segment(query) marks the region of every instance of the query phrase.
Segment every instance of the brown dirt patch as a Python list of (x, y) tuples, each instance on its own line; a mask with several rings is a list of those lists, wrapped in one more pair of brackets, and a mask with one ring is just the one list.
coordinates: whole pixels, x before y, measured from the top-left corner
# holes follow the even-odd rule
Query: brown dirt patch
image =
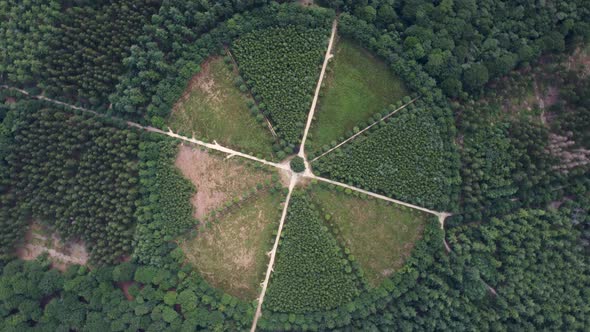
[(246, 191), (263, 182), (271, 178), (271, 174), (261, 170), (257, 170), (238, 163), (238, 159), (225, 159), (222, 157), (215, 156), (205, 151), (182, 144), (174, 164), (180, 169), (181, 173), (195, 185), (197, 192), (191, 200), (195, 210), (194, 216), (199, 220), (216, 209), (222, 207), (225, 202), (242, 196)]
[(186, 88), (178, 102), (173, 107), (173, 112), (175, 112), (183, 109), (183, 103), (186, 102), (194, 91), (202, 91), (214, 102), (221, 102), (220, 92), (216, 89), (215, 82), (211, 76), (211, 63), (220, 57), (210, 57), (200, 64), (200, 71), (192, 77), (188, 83)]
[(13, 97), (7, 97), (6, 96), (5, 101), (8, 104), (12, 104), (16, 103), (17, 100)]
[(135, 300), (134, 299), (134, 297), (129, 293), (129, 289), (131, 286), (135, 284), (135, 282), (131, 281), (128, 281), (124, 282), (118, 282), (117, 285), (122, 291), (124, 294), (125, 298), (129, 301)]
[(590, 46), (585, 48), (580, 48), (576, 49), (572, 55), (568, 59), (566, 62), (567, 69), (571, 70), (575, 70), (581, 72), (584, 77), (590, 75)]
[(49, 254), (49, 259), (52, 263), (52, 267), (64, 272), (67, 267), (74, 264), (83, 265), (87, 264), (89, 257), (84, 244), (81, 240), (64, 243), (58, 235), (50, 231), (37, 223), (33, 223), (25, 235), (25, 244), (17, 249), (17, 257), (24, 260), (33, 260), (45, 252)]

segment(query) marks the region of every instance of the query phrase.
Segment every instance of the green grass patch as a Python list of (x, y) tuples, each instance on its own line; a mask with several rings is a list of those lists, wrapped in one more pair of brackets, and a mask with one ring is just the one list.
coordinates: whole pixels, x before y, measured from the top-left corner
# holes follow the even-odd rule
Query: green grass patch
[(267, 252), (271, 250), (273, 238), (281, 215), (280, 204), (283, 197), (278, 192), (272, 193), (266, 192), (255, 198), (252, 198), (214, 222), (211, 226), (200, 228), (198, 235), (194, 238), (180, 241), (180, 246), (183, 250), (187, 259), (210, 284), (232, 295), (245, 300), (253, 300), (259, 295), (259, 286), (264, 278), (268, 261)]
[(311, 129), (314, 150), (328, 144), (332, 141), (337, 140), (358, 125), (369, 120), (373, 114), (383, 111), (389, 105), (401, 100), (408, 92), (401, 80), (393, 75), (391, 71), (384, 62), (370, 54), (366, 50), (346, 39), (340, 39), (336, 47), (335, 56), (323, 89), (318, 109), (315, 115), (316, 119)]
[(424, 225), (428, 216), (422, 212), (376, 199), (361, 198), (354, 195), (330, 189), (322, 185), (316, 185), (311, 189), (313, 201), (320, 206), (325, 220), (329, 223), (335, 235), (351, 253), (364, 272), (364, 276), (372, 286), (377, 287), (385, 279), (401, 268), (413, 249), (415, 243), (421, 236)]
[(247, 103), (249, 98), (235, 86), (234, 81), (236, 74), (232, 71), (232, 67), (227, 65), (221, 57), (216, 57), (203, 64), (201, 72), (192, 79), (187, 90), (181, 99), (175, 106), (168, 120), (168, 124), (173, 130), (189, 136), (194, 132), (197, 138), (204, 138), (210, 141), (215, 140), (219, 143), (242, 151), (259, 155), (268, 158), (272, 158), (272, 146), (274, 139), (265, 123), (257, 121), (255, 117), (251, 115)]

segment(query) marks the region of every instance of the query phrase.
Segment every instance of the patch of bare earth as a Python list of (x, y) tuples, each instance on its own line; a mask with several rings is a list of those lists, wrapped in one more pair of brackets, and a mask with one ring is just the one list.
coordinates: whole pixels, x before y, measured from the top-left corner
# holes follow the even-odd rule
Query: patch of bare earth
[(130, 294), (129, 289), (131, 286), (135, 284), (135, 282), (133, 281), (126, 281), (124, 282), (118, 282), (117, 285), (120, 288), (124, 295), (127, 300), (130, 301), (134, 300), (134, 297)]
[(578, 48), (568, 59), (566, 63), (567, 69), (579, 71), (584, 77), (590, 75), (590, 48)]
[(271, 174), (261, 170), (256, 170), (252, 167), (248, 167), (237, 162), (237, 159), (224, 159), (223, 157), (215, 156), (207, 152), (200, 149), (182, 144), (180, 147), (175, 163), (183, 175), (195, 185), (197, 192), (191, 200), (195, 210), (194, 216), (199, 220), (216, 209), (222, 207), (224, 203), (232, 199), (242, 196), (246, 191), (271, 178)]
[(195, 91), (202, 91), (212, 102), (220, 102), (221, 100), (220, 93), (216, 87), (215, 82), (211, 76), (211, 63), (219, 57), (211, 57), (204, 61), (200, 66), (200, 71), (192, 77), (178, 102), (173, 107), (172, 113), (184, 110), (184, 103), (189, 100), (191, 94)]
[(25, 244), (17, 248), (17, 257), (24, 260), (33, 260), (44, 253), (48, 253), (50, 261), (52, 262), (52, 267), (62, 271), (66, 270), (68, 266), (76, 264), (81, 265), (86, 265), (88, 261), (89, 257), (84, 244), (81, 240), (64, 243), (60, 237), (56, 234), (51, 232), (37, 223), (33, 223), (25, 235)]

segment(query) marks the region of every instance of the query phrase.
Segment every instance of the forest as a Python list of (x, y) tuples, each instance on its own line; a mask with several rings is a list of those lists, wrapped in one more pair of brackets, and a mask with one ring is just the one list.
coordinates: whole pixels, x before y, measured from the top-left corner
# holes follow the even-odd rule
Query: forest
[[(381, 118), (401, 105), (391, 105), (346, 133), (347, 138), (370, 125), (377, 124), (352, 141), (310, 163), (317, 175), (451, 215), (442, 222), (433, 215), (425, 218), (408, 257), (396, 271), (372, 285), (330, 221), (332, 217), (310, 198), (315, 179), (292, 191), (283, 229), (270, 244), (279, 247), (256, 329), (261, 331), (534, 330), (586, 331), (590, 325), (590, 112), (590, 48), (590, 2), (583, 0), (546, 1), (450, 0), (320, 0), (308, 8), (294, 1), (242, 0), (223, 1), (153, 0), (139, 2), (126, 0), (0, 0), (0, 229), (0, 329), (8, 331), (244, 331), (252, 328), (258, 302), (240, 299), (210, 285), (187, 260), (177, 240), (184, 235), (199, 236), (199, 227), (207, 221), (195, 219), (191, 199), (198, 189), (173, 165), (180, 141), (125, 121), (166, 129), (168, 116), (192, 79), (211, 56), (222, 56), (227, 64), (236, 63), (240, 77), (234, 83), (238, 89), (255, 97), (248, 107), (267, 117), (280, 135), (272, 148), (281, 159), (297, 152), (333, 19), (337, 19), (339, 37), (381, 60), (408, 91), (403, 102), (416, 101), (381, 123)], [(82, 242), (90, 257), (87, 264), (58, 269), (51, 252), (25, 262), (17, 252), (28, 241), (34, 225), (41, 225), (66, 242)], [(337, 145), (332, 143), (280, 167), (296, 178), (305, 176), (306, 162)], [(365, 194), (339, 187), (346, 194), (367, 198)], [(93, 113), (72, 106), (87, 106)], [(10, 87), (24, 89), (28, 96)], [(69, 103), (59, 104), (44, 97)]]
[(322, 61), (328, 35), (328, 26), (314, 29), (278, 28), (254, 31), (251, 33), (242, 35), (232, 44), (232, 52), (235, 56), (242, 76), (245, 83), (250, 89), (254, 97), (260, 101), (259, 107), (263, 113), (267, 112), (275, 125), (275, 128), (287, 142), (294, 145), (298, 142), (306, 121), (312, 96), (319, 73), (318, 68)]
[(439, 129), (443, 124), (436, 121), (432, 114), (440, 113), (442, 117), (446, 116), (440, 108), (412, 107), (373, 127), (367, 137), (357, 138), (346, 146), (319, 159), (313, 164), (320, 174), (375, 192), (424, 206), (436, 208), (441, 210), (452, 209), (451, 202), (458, 193), (459, 176), (456, 172), (458, 163), (454, 151), (445, 144)]

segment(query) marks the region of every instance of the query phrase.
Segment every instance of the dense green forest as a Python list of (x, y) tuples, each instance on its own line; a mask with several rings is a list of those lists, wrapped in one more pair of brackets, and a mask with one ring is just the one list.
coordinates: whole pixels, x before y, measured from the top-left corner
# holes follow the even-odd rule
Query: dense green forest
[(291, 199), (285, 227), (277, 255), (277, 260), (264, 304), (266, 308), (274, 312), (291, 313), (305, 313), (328, 310), (348, 302), (358, 294), (357, 283), (353, 270), (343, 252), (322, 222), (319, 212), (312, 204), (304, 192), (296, 192)]
[[(9, 113), (11, 124), (9, 128), (14, 139), (5, 158), (8, 168), (10, 187), (7, 194), (22, 213), (28, 214), (32, 219), (47, 223), (67, 239), (82, 238), (91, 250), (91, 257), (95, 263), (114, 263), (123, 255), (130, 253), (134, 222), (133, 214), (139, 193), (137, 179), (139, 133), (123, 128), (114, 123), (110, 124), (90, 116), (76, 114), (47, 107), (38, 102), (20, 102), (17, 108)], [(14, 229), (15, 235), (22, 238), (23, 234)]]
[(65, 100), (89, 104), (104, 110), (108, 108), (108, 95), (113, 92), (123, 70), (123, 59), (129, 56), (131, 47), (143, 30), (144, 26), (157, 11), (161, 0), (150, 0), (139, 3), (126, 0), (106, 1), (72, 1), (45, 0), (34, 5), (28, 1), (21, 5), (18, 1), (0, 1), (0, 10), (3, 20), (0, 29), (2, 52), (0, 71), (0, 80), (30, 88), (39, 87), (32, 92), (43, 91), (47, 94)]
[(447, 115), (444, 110), (434, 107), (428, 108), (416, 107), (407, 109), (372, 128), (367, 136), (358, 138), (340, 149), (330, 153), (313, 163), (314, 169), (323, 175), (375, 192), (424, 206), (447, 210), (453, 209), (452, 202), (457, 199), (458, 193), (459, 177), (457, 173), (458, 163), (455, 152), (444, 139), (439, 128), (446, 124), (441, 121), (436, 121), (435, 117), (444, 119)]
[[(380, 50), (380, 54), (395, 62), (405, 62), (412, 67), (405, 69), (409, 76), (413, 70), (415, 76), (408, 79), (411, 84), (424, 85), (429, 80), (435, 80), (447, 96), (467, 98), (469, 94), (479, 93), (489, 80), (509, 73), (512, 69), (529, 65), (543, 53), (564, 51), (579, 41), (590, 37), (590, 4), (583, 0), (560, 1), (554, 2), (529, 0), (525, 1), (465, 0), (460, 1), (446, 0), (441, 1), (413, 0), (390, 1), (386, 0), (367, 1), (339, 0), (323, 0), (319, 2), (343, 11), (342, 22), (354, 29), (351, 33)], [(371, 36), (378, 28), (380, 36), (370, 41)], [(416, 69), (424, 71), (426, 75), (416, 73)]]
[[(416, 103), (311, 164), (314, 173), (432, 209), (454, 213), (443, 225), (430, 216), (404, 265), (375, 287), (369, 287), (354, 256), (339, 242), (338, 229), (329, 226), (330, 215), (323, 215), (304, 189), (296, 189), (289, 206), (258, 328), (263, 331), (307, 330), (452, 330), (545, 330), (586, 331), (590, 325), (590, 122), (590, 81), (586, 59), (579, 68), (569, 64), (590, 42), (590, 2), (583, 0), (548, 1), (448, 0), (321, 0), (314, 6), (258, 0), (205, 1), (53, 0), (28, 1), (0, 0), (0, 83), (84, 106), (109, 115), (102, 117), (37, 100), (25, 99), (17, 92), (0, 89), (0, 330), (37, 330), (48, 331), (240, 331), (250, 329), (258, 301), (244, 302), (210, 286), (187, 261), (175, 241), (197, 225), (191, 201), (196, 189), (174, 166), (179, 141), (133, 128), (112, 115), (165, 129), (170, 110), (207, 57), (232, 52), (241, 73), (235, 85), (255, 96), (252, 106), (268, 115), (281, 137), (273, 148), (282, 154), (296, 152), (332, 20), (337, 16), (339, 36), (375, 54), (405, 84)], [(23, 262), (14, 256), (34, 222), (45, 226), (65, 240), (82, 240), (91, 257), (86, 266), (72, 265), (60, 272), (49, 256)], [(304, 170), (304, 159), (293, 159), (292, 170)], [(381, 119), (378, 113), (367, 124), (359, 123), (355, 131)]]
[(232, 51), (236, 59), (245, 84), (249, 86), (252, 93), (261, 103), (263, 112), (267, 111), (275, 125), (275, 128), (288, 143), (297, 144), (304, 127), (319, 73), (318, 67), (322, 62), (329, 30), (328, 26), (315, 29), (299, 29), (295, 27), (260, 30), (241, 35), (232, 45)]
[(0, 329), (8, 331), (19, 331), (33, 329), (48, 331), (73, 330), (84, 331), (192, 331), (196, 330), (219, 331), (245, 330), (251, 322), (252, 310), (251, 306), (211, 288), (203, 279), (188, 268), (156, 268), (125, 263), (112, 267), (106, 267), (90, 270), (84, 267), (73, 266), (63, 274), (51, 268), (49, 262), (41, 258), (37, 261), (25, 262), (16, 260), (3, 264), (0, 279), (0, 288), (2, 295), (0, 302)]

